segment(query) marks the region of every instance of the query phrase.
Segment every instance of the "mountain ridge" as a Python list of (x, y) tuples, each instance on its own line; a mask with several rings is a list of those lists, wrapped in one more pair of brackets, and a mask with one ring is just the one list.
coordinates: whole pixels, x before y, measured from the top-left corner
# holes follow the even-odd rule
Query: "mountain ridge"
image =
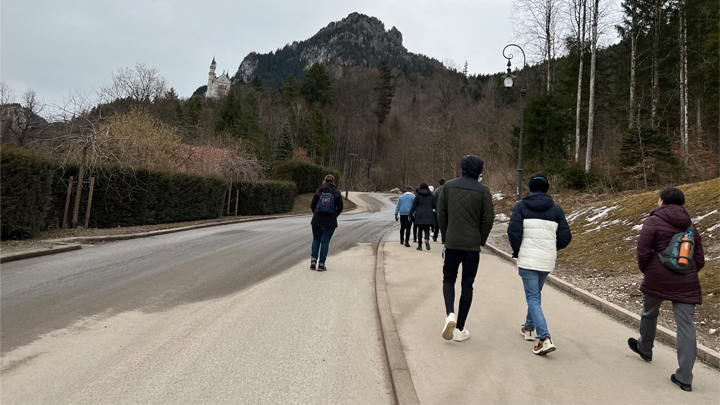
[(339, 21), (335, 21), (322, 28), (314, 35), (308, 39), (287, 44), (281, 49), (264, 54), (251, 52), (244, 58), (233, 78), (233, 82), (241, 80), (248, 82), (258, 75), (264, 86), (275, 86), (291, 74), (298, 78), (302, 77), (312, 64), (320, 62), (328, 66), (338, 67), (351, 66), (363, 66), (376, 67), (382, 60), (386, 60), (391, 68), (397, 68), (409, 72), (435, 69), (444, 66), (437, 60), (424, 55), (409, 52), (402, 44), (402, 33), (394, 26), (386, 32), (384, 23), (377, 18), (354, 12)]

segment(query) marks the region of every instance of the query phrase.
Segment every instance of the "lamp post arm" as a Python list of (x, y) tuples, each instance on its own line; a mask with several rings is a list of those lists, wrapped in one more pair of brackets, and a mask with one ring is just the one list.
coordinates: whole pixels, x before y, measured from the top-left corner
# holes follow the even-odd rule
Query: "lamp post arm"
[(523, 56), (523, 68), (526, 67), (526, 58), (523, 48), (516, 44), (508, 44), (503, 50), (503, 55), (506, 59), (510, 60), (514, 58), (514, 56), (511, 52), (506, 55), (506, 52), (507, 48), (512, 47), (517, 47), (521, 52)]

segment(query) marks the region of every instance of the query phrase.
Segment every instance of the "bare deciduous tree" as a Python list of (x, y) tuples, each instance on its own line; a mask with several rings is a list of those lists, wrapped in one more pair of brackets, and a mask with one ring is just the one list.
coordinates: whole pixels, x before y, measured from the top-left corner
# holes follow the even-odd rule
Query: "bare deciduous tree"
[(149, 67), (142, 63), (137, 63), (134, 68), (125, 67), (112, 74), (112, 84), (102, 87), (101, 92), (102, 101), (109, 102), (119, 99), (125, 99), (129, 98), (138, 102), (148, 102), (154, 100), (163, 96), (168, 89), (165, 78), (160, 75), (158, 69), (154, 67)]

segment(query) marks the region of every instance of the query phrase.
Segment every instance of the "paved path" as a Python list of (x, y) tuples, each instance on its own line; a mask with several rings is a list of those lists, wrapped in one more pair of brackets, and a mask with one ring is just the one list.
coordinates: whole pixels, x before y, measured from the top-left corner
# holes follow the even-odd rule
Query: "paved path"
[(2, 372), (0, 402), (6, 404), (79, 403), (390, 403), (392, 395), (378, 325), (374, 292), (375, 256), (371, 246), (393, 225), (391, 207), (382, 196), (359, 195), (363, 211), (341, 216), (340, 228), (332, 241), (327, 273), (309, 271), (310, 217), (220, 226), (150, 238), (110, 243), (73, 252), (3, 264), (0, 276)]
[[(720, 403), (720, 374), (717, 369), (696, 362), (693, 393), (684, 392), (668, 380), (677, 367), (675, 349), (657, 342), (653, 362), (647, 364), (627, 348), (626, 338), (637, 335), (637, 331), (582, 303), (548, 286), (543, 290), (543, 306), (557, 351), (544, 357), (532, 354), (533, 343), (525, 341), (518, 333), (526, 312), (522, 283), (515, 266), (493, 255), (482, 254), (473, 303), (466, 326), (471, 333), (471, 339), (461, 343), (443, 341), (441, 334), (445, 316), (442, 292), (442, 244), (432, 243), (432, 250), (421, 252), (401, 246), (396, 235), (385, 246), (385, 269), (387, 289), (393, 314), (419, 400), (425, 404), (446, 403), (461, 404), (465, 403), (616, 404), (636, 403), (659, 404), (716, 404)], [(458, 281), (456, 299), (460, 294)]]

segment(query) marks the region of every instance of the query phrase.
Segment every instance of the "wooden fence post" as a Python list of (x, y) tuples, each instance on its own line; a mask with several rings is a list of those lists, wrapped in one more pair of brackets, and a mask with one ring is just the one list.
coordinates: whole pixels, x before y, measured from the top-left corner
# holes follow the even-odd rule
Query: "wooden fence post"
[(232, 187), (232, 182), (230, 182), (229, 185), (228, 197), (227, 212), (227, 216), (231, 215), (230, 214), (231, 195)]
[(236, 192), (236, 199), (235, 212), (235, 216), (239, 215), (238, 214), (239, 195), (239, 189), (237, 189)]
[(91, 177), (90, 180), (89, 192), (88, 197), (88, 201), (86, 211), (86, 216), (84, 226), (85, 229), (87, 229), (89, 225), (89, 221), (91, 209), (93, 193), (95, 180), (95, 177)]
[(67, 219), (69, 207), (70, 204), (72, 191), (74, 176), (70, 176), (69, 181), (67, 192), (66, 203), (65, 205), (63, 219), (60, 227), (63, 228), (67, 228)]

